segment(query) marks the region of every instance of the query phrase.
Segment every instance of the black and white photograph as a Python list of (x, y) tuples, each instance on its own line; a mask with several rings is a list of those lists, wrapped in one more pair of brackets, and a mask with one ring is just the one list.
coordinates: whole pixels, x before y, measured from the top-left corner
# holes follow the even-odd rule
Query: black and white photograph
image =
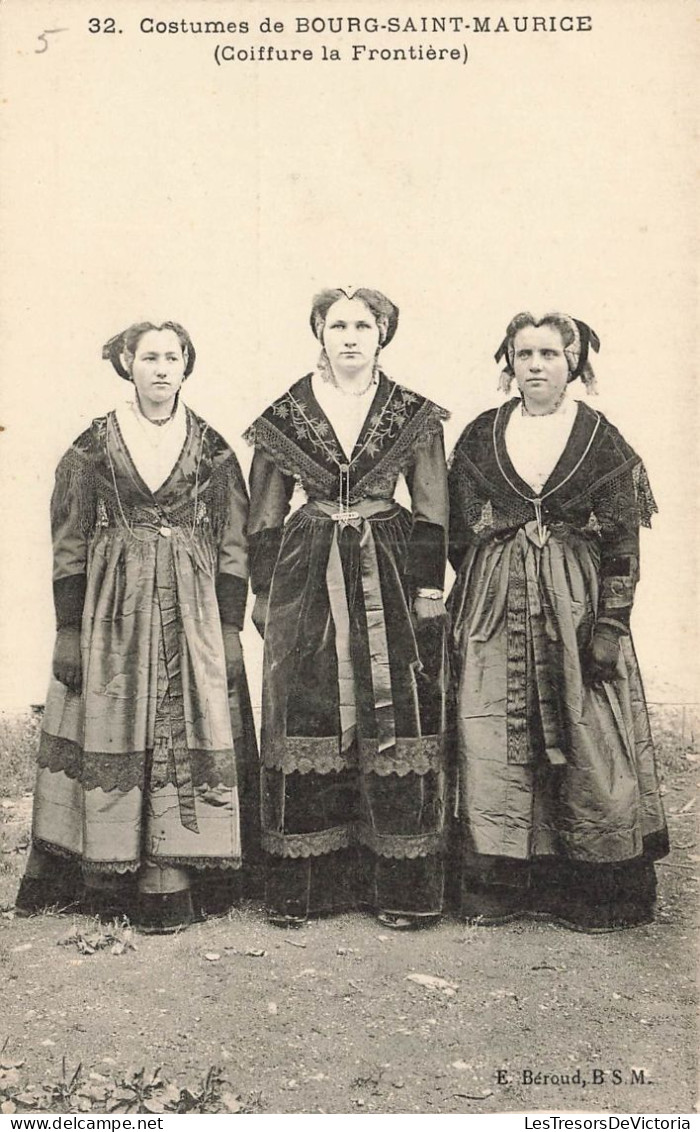
[(697, 12), (690, 0), (497, 0), (0, 0), (0, 322), (3, 358), (0, 423), (0, 1128), (31, 1128), (38, 1114), (84, 1121), (64, 1127), (168, 1128), (176, 1116), (453, 1115), (474, 1123), (499, 1113), (509, 1127), (590, 1127), (691, 1128), (697, 1102), (698, 733)]

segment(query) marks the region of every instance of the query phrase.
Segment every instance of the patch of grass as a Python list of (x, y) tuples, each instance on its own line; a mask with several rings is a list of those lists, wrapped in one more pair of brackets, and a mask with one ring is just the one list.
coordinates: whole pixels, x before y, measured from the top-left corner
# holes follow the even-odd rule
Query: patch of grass
[(53, 1103), (53, 1111), (70, 1112), (74, 1109), (74, 1098), (81, 1084), (83, 1075), (82, 1062), (77, 1067), (70, 1075), (66, 1069), (66, 1059), (63, 1055), (61, 1078), (51, 1084), (49, 1094), (50, 1099)]
[(698, 749), (698, 738), (700, 734), (700, 714), (696, 705), (658, 704), (650, 704), (649, 712), (659, 771), (662, 775), (686, 770), (698, 760), (700, 753)]
[(210, 1066), (198, 1084), (190, 1087), (170, 1081), (162, 1075), (161, 1069), (131, 1068), (117, 1075), (111, 1080), (102, 1073), (85, 1071), (81, 1062), (72, 1072), (67, 1067), (66, 1056), (62, 1056), (60, 1076), (50, 1076), (40, 1084), (33, 1085), (26, 1080), (25, 1060), (3, 1058), (4, 1048), (0, 1052), (0, 1113), (41, 1111), (65, 1113), (238, 1113), (262, 1112), (262, 1094), (251, 1094), (246, 1104), (239, 1095), (228, 1090), (229, 1083), (219, 1066)]
[(34, 783), (36, 753), (38, 746), (41, 723), (41, 710), (28, 708), (25, 712), (0, 712), (0, 764), (4, 770), (0, 782), (0, 797), (16, 797), (32, 791)]
[(211, 1066), (197, 1088), (193, 1091), (187, 1088), (181, 1089), (179, 1097), (174, 1110), (180, 1113), (208, 1113), (225, 1111), (231, 1113), (242, 1112), (241, 1097), (226, 1090), (228, 1081), (219, 1066)]
[(176, 1086), (171, 1086), (161, 1075), (160, 1067), (151, 1072), (147, 1072), (145, 1066), (131, 1071), (116, 1082), (118, 1090), (113, 1098), (113, 1103), (110, 1107), (110, 1112), (158, 1112), (173, 1111), (180, 1094)]

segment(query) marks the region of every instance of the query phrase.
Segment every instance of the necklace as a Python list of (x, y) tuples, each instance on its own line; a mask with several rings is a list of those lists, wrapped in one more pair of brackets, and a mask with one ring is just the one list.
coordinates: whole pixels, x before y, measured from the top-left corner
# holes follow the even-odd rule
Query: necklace
[(372, 386), (378, 385), (378, 365), (375, 361), (370, 379), (366, 385), (362, 390), (356, 391), (352, 389), (345, 389), (339, 385), (330, 363), (324, 350), (321, 355), (318, 362), (317, 367), (321, 377), (324, 382), (331, 385), (345, 396), (360, 397), (364, 396)]
[(557, 412), (563, 402), (566, 395), (566, 388), (565, 388), (552, 408), (547, 409), (540, 413), (534, 413), (528, 410), (524, 396), (522, 400), (522, 415), (530, 417), (545, 416), (552, 415)]
[(148, 424), (161, 428), (172, 421), (177, 411), (179, 401), (179, 397), (177, 394), (168, 416), (160, 418), (150, 418), (143, 409), (137, 392), (133, 402), (136, 410), (136, 416), (146, 429)]
[(151, 419), (145, 415), (138, 401), (133, 401), (133, 410), (142, 436), (150, 449), (155, 451), (160, 448), (165, 436), (164, 426), (171, 424), (174, 419), (177, 405), (168, 418)]
[(345, 396), (351, 396), (357, 398), (363, 397), (370, 389), (373, 386), (377, 385), (377, 379), (376, 374), (373, 374), (366, 386), (362, 390), (358, 391), (350, 389), (345, 389), (338, 385), (336, 381), (331, 382), (339, 392)]

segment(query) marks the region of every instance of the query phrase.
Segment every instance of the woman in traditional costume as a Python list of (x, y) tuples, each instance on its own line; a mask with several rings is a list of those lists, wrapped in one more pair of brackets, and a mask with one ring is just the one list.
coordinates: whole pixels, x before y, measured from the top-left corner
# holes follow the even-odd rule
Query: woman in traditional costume
[(537, 320), (525, 312), (512, 319), (496, 359), (506, 358), (501, 385), (507, 392), (514, 376), (521, 395), (477, 417), (464, 431), (454, 451), (450, 473), (450, 558), (458, 574), (450, 602), (457, 673), (456, 714), (458, 745), (458, 888), (461, 913), (489, 925), (530, 913), (549, 917), (577, 930), (604, 931), (652, 921), (656, 887), (653, 861), (669, 852), (644, 694), (630, 633), (630, 617), (639, 570), (639, 525), (649, 526), (656, 507), (642, 461), (603, 414), (570, 397), (567, 384), (579, 377), (589, 390), (594, 380), (588, 352), (599, 348), (598, 338), (584, 323), (556, 313)]
[[(78, 863), (86, 886), (82, 906), (88, 911), (126, 911), (142, 930), (171, 931), (190, 923), (194, 912), (190, 883), (193, 877), (221, 878), (218, 870), (238, 869), (242, 860), (237, 770), (258, 762), (240, 641), (247, 590), (247, 493), (236, 457), (221, 436), (181, 402), (179, 389), (194, 367), (195, 351), (188, 333), (175, 322), (136, 324), (109, 341), (102, 352), (120, 376), (134, 383), (134, 399), (92, 423), (59, 462), (51, 507), (54, 599), (58, 631), (39, 751), (33, 818), (33, 846), (17, 900), (17, 912), (28, 914), (71, 899), (63, 857)], [(244, 851), (255, 852), (255, 805), (246, 814)]]
[[(274, 923), (297, 924), (309, 915), (358, 906), (373, 908), (388, 927), (405, 928), (431, 923), (441, 914), (443, 901), (443, 844), (446, 804), (443, 735), (444, 705), (443, 653), (444, 629), (443, 581), (446, 560), (447, 492), (442, 426), (447, 413), (427, 399), (395, 383), (379, 368), (378, 356), (397, 331), (398, 308), (380, 292), (325, 290), (312, 301), (311, 328), (323, 347), (318, 366), (271, 404), (246, 433), (255, 450), (251, 474), (251, 585), (257, 596), (253, 619), (264, 634), (262, 761), (262, 845), (267, 858), (267, 898)], [(400, 474), (404, 475), (413, 502), (410, 514), (392, 498)], [(285, 521), (296, 482), (306, 494), (306, 502)]]

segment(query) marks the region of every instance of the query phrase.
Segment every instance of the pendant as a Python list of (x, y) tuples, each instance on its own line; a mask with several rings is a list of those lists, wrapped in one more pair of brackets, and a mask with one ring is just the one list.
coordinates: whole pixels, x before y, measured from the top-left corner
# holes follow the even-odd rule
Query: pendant
[[(545, 524), (542, 523), (541, 504), (541, 500), (534, 500), (533, 505), (535, 509), (536, 518), (531, 530), (528, 532), (528, 536), (533, 543), (541, 548), (545, 546), (549, 538), (549, 531)], [(526, 524), (526, 531), (532, 524)], [(535, 533), (537, 537), (534, 537)]]
[(524, 531), (529, 541), (538, 549), (542, 549), (546, 544), (549, 538), (549, 532), (547, 527), (537, 523), (537, 520), (531, 520), (524, 524)]

